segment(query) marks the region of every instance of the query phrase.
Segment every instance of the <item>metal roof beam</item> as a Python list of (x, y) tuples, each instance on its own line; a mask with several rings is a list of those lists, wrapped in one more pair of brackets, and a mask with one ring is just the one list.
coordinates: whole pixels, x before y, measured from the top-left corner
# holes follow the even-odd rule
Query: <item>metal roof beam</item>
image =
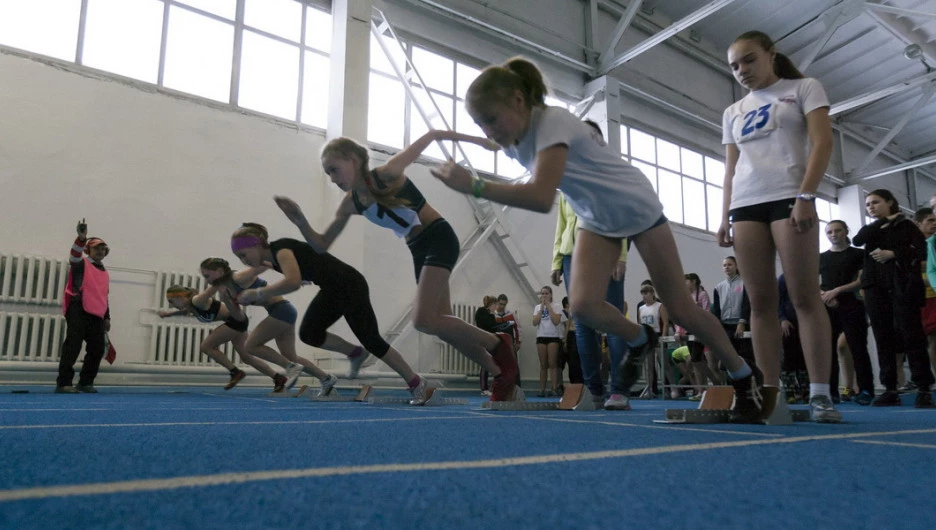
[(830, 112), (830, 116), (833, 116), (844, 113), (858, 107), (865, 105), (892, 95), (904, 92), (924, 84), (936, 81), (936, 72), (932, 72), (927, 74), (905, 80), (890, 86), (881, 89), (856, 96), (831, 105)]
[(936, 163), (936, 154), (928, 157), (912, 160), (908, 162), (892, 166), (863, 175), (861, 175), (849, 180), (850, 183), (856, 183), (862, 181), (869, 180), (895, 173), (924, 166), (929, 164)]
[(865, 157), (854, 171), (855, 175), (861, 173), (880, 153), (907, 124), (909, 120), (916, 116), (920, 109), (927, 104), (934, 94), (935, 85), (930, 85), (925, 87), (921, 96), (911, 109), (909, 109), (891, 129)]
[(726, 6), (734, 2), (736, 0), (713, 0), (698, 10), (692, 13), (626, 51), (605, 66), (599, 69), (598, 75), (605, 75), (619, 66), (629, 61), (699, 21), (711, 15)]
[(915, 32), (902, 21), (895, 16), (889, 13), (881, 12), (881, 5), (876, 3), (867, 2), (865, 13), (881, 26), (898, 39), (906, 44), (918, 44), (921, 48), (925, 59), (932, 64), (936, 64), (936, 46), (929, 43), (925, 37)]
[(837, 29), (846, 23), (849, 22), (861, 14), (863, 10), (863, 3), (857, 0), (850, 0), (839, 7), (828, 10), (821, 15), (826, 28), (823, 34), (808, 53), (806, 57), (800, 62), (799, 67), (800, 71), (805, 71), (812, 63), (821, 51), (827, 44)]
[(630, 25), (642, 3), (642, 0), (631, 0), (624, 14), (622, 15), (613, 31), (610, 39), (604, 52), (599, 57), (599, 71), (605, 71), (610, 64), (616, 47), (620, 43), (625, 32)]
[(866, 2), (865, 4), (868, 8), (884, 12), (907, 16), (914, 16), (931, 17), (936, 18), (936, 13), (897, 7), (888, 5), (884, 5), (872, 2)]

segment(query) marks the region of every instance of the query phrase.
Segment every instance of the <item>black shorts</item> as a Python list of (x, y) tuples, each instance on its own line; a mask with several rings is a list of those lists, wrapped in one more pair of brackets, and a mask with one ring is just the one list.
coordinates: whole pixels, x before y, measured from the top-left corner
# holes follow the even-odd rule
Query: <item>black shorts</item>
[(561, 339), (557, 337), (536, 337), (536, 344), (549, 344), (560, 343)]
[(418, 235), (406, 242), (413, 256), (414, 270), (417, 284), (422, 270), (425, 266), (441, 267), (451, 272), (459, 257), (461, 249), (457, 236), (448, 222), (442, 217), (428, 224)]
[(224, 320), (224, 325), (225, 325), (234, 330), (242, 333), (248, 331), (249, 320), (239, 321), (232, 317), (230, 317)]
[(701, 343), (696, 341), (690, 341), (688, 345), (690, 353), (690, 362), (702, 362), (706, 361), (704, 353), (705, 346)]
[(789, 219), (796, 200), (795, 198), (791, 198), (753, 205), (729, 210), (729, 218), (732, 223), (744, 221), (749, 221), (769, 224), (781, 220)]

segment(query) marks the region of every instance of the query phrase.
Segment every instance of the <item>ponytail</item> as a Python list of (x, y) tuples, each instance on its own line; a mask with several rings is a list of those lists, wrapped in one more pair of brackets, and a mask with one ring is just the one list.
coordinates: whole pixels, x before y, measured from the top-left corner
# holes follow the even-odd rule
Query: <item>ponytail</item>
[(542, 73), (534, 63), (522, 57), (515, 57), (506, 61), (503, 65), (486, 67), (481, 73), (469, 86), (466, 96), (466, 102), (469, 107), (482, 103), (494, 103), (506, 101), (515, 91), (519, 91), (524, 97), (527, 108), (531, 108), (535, 106), (545, 106), (545, 98), (548, 92)]
[(409, 201), (395, 196), (399, 189), (398, 187), (390, 187), (378, 188), (372, 176), (369, 164), (369, 156), (367, 148), (347, 137), (339, 137), (328, 142), (322, 149), (321, 158), (336, 156), (347, 160), (356, 159), (359, 164), (360, 176), (364, 181), (370, 193), (378, 204), (390, 208), (409, 205)]

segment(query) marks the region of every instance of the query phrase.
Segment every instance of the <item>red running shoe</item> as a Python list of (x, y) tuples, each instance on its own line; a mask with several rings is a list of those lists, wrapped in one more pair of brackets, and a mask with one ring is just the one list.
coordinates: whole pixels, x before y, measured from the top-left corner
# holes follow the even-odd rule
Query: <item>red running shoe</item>
[(516, 380), (519, 369), (516, 358), (514, 354), (512, 339), (510, 335), (503, 333), (495, 333), (500, 342), (491, 354), (494, 361), (501, 370), (501, 374), (495, 377), (491, 387), (492, 393), (490, 401), (513, 401), (516, 387)]

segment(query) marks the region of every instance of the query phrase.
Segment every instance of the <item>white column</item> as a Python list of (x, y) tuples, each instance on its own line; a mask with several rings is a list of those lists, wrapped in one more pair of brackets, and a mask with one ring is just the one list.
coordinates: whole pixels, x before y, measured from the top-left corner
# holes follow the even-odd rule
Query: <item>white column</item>
[(366, 142), (367, 132), (370, 25), (373, 0), (333, 0), (332, 6), (333, 27), (330, 77), (328, 138), (343, 136), (351, 137), (362, 143)]
[(839, 216), (841, 220), (845, 221), (850, 230), (850, 234), (853, 235), (865, 224), (866, 213), (865, 206), (865, 191), (858, 185), (852, 185), (843, 187), (838, 190), (838, 196)]

